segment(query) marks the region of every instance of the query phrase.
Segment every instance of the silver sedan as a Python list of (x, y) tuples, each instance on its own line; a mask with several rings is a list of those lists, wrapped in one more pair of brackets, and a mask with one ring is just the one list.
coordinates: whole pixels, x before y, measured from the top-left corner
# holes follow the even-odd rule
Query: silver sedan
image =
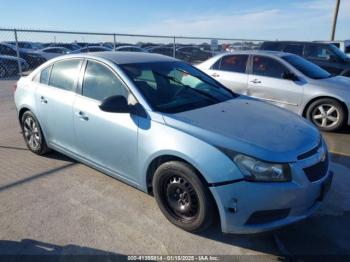
[(196, 66), (215, 78), (220, 82), (235, 92), (264, 100), (292, 111), (302, 116), (307, 118), (323, 131), (334, 131), (339, 129), (346, 124), (350, 124), (350, 79), (342, 76), (334, 76), (312, 63), (296, 55), (281, 52), (263, 51), (243, 51), (221, 54), (210, 59)]

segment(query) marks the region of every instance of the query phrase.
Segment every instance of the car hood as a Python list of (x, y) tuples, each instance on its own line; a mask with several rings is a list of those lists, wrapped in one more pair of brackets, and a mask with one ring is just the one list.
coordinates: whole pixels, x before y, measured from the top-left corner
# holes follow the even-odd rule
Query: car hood
[(166, 124), (172, 127), (180, 130), (207, 142), (216, 147), (228, 149), (255, 157), (265, 161), (282, 162), (292, 162), (297, 160), (298, 155), (307, 152), (318, 144), (320, 140), (320, 134), (318, 130), (308, 122), (297, 115), (284, 109), (251, 98), (240, 96), (240, 97), (224, 102), (210, 106), (185, 112), (174, 114), (166, 114), (163, 116)]
[(341, 76), (334, 76), (336, 77), (326, 78), (327, 79), (314, 80), (314, 84), (320, 86), (326, 87), (337, 88), (344, 90), (350, 90), (350, 79), (349, 77)]

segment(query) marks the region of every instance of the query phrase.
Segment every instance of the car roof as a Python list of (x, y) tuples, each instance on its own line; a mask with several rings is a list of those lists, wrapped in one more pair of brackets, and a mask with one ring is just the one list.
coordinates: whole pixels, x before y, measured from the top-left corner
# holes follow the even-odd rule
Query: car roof
[(256, 55), (262, 55), (275, 56), (282, 57), (286, 55), (290, 55), (290, 53), (283, 52), (279, 51), (259, 50), (243, 50), (241, 51), (237, 51), (225, 52), (221, 54), (220, 55), (220, 56), (224, 56), (233, 54), (237, 54)]
[(124, 45), (116, 47), (116, 49), (129, 48), (131, 48), (142, 49), (142, 48), (138, 46), (128, 45)]
[(264, 43), (273, 43), (290, 44), (325, 44), (325, 45), (330, 43), (315, 41), (298, 41), (288, 40), (274, 41), (270, 40), (272, 41), (264, 41)]
[(134, 52), (119, 52), (107, 51), (105, 52), (96, 52), (83, 54), (79, 53), (80, 54), (74, 54), (70, 55), (60, 56), (61, 57), (69, 58), (70, 57), (75, 58), (73, 57), (88, 58), (100, 58), (111, 61), (112, 62), (116, 64), (129, 64), (136, 63), (159, 62), (163, 62), (178, 61), (177, 59), (163, 55), (157, 54), (148, 53)]
[(68, 48), (59, 46), (49, 46), (42, 49), (43, 50), (56, 49), (69, 50)]
[(0, 45), (3, 45), (9, 47), (13, 49), (14, 47), (14, 45), (12, 44), (10, 44), (6, 42), (1, 42)]

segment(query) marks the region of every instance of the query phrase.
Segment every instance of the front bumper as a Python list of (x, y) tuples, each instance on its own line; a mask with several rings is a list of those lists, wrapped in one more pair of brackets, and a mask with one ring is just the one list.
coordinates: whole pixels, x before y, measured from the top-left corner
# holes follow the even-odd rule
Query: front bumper
[(256, 233), (272, 230), (304, 219), (316, 211), (320, 205), (331, 184), (333, 173), (328, 170), (326, 175), (316, 182), (310, 182), (306, 179), (303, 179), (304, 174), (296, 174), (297, 179), (290, 182), (277, 183), (255, 182), (242, 181), (222, 186), (212, 187), (210, 189), (217, 204), (220, 216), (222, 231), (225, 233), (235, 233), (239, 234)]

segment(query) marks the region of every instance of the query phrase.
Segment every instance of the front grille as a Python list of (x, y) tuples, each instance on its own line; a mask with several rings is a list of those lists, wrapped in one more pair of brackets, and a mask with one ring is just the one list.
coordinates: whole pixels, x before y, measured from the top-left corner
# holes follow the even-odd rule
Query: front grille
[(327, 174), (329, 163), (328, 159), (328, 155), (327, 153), (325, 160), (317, 163), (317, 164), (311, 166), (303, 169), (306, 175), (310, 182), (314, 182), (319, 180)]
[(286, 218), (289, 215), (290, 209), (288, 208), (284, 209), (266, 210), (261, 211), (257, 211), (252, 214), (246, 222), (245, 224), (248, 225), (260, 224), (269, 223), (282, 219)]

